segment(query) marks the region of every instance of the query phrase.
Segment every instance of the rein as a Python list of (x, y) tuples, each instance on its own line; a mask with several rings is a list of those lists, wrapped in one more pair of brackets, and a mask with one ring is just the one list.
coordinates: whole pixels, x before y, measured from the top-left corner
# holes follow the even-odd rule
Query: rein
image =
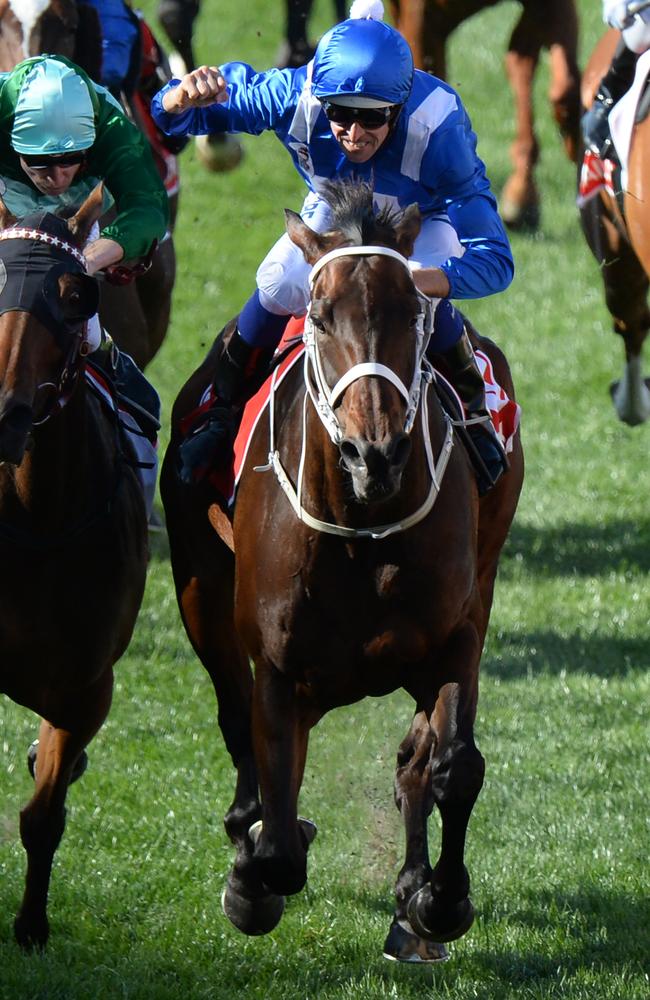
[[(298, 473), (298, 489), (294, 488), (282, 464), (275, 442), (274, 404), (277, 368), (271, 381), (269, 409), (270, 446), (267, 465), (254, 467), (259, 472), (272, 470), (298, 518), (308, 526), (321, 532), (347, 538), (369, 538), (377, 540), (408, 529), (426, 517), (437, 499), (453, 445), (453, 424), (445, 412), (446, 433), (438, 458), (434, 459), (429, 428), (427, 396), (435, 375), (425, 355), (433, 326), (433, 315), (429, 299), (417, 292), (422, 305), (416, 333), (417, 345), (415, 369), (410, 387), (406, 387), (397, 374), (381, 363), (368, 361), (354, 365), (330, 388), (326, 382), (316, 340), (316, 332), (310, 317), (311, 305), (306, 315), (303, 339), (305, 343), (304, 381), (307, 390), (303, 401), (302, 442)], [(364, 528), (354, 528), (320, 520), (311, 515), (302, 505), (302, 491), (307, 449), (307, 399), (311, 401), (332, 442), (338, 446), (343, 438), (343, 432), (333, 408), (347, 387), (357, 380), (367, 376), (384, 377), (393, 384), (407, 404), (404, 431), (410, 433), (420, 409), (424, 445), (431, 482), (429, 492), (423, 504), (409, 516), (393, 523)], [(387, 256), (397, 260), (411, 273), (407, 259), (395, 250), (380, 246), (355, 246), (334, 249), (317, 261), (309, 276), (310, 288), (323, 267), (333, 260), (346, 256)]]

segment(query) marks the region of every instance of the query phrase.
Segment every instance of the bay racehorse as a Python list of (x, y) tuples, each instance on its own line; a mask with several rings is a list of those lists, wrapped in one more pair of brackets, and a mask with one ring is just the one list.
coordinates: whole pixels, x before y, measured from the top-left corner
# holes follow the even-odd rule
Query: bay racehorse
[[(550, 61), (549, 101), (568, 155), (573, 160), (577, 160), (580, 110), (580, 73), (577, 61), (578, 21), (574, 0), (521, 0), (521, 15), (511, 35), (505, 59), (505, 67), (514, 99), (516, 131), (511, 150), (512, 172), (503, 190), (500, 201), (500, 213), (511, 228), (534, 227), (538, 225), (540, 198), (534, 175), (539, 156), (539, 146), (534, 126), (533, 97), (534, 78), (542, 49), (548, 49)], [(446, 46), (450, 34), (465, 20), (501, 0), (398, 0), (391, 0), (393, 20), (411, 46), (417, 66), (447, 80)]]
[[(0, 72), (8, 71), (25, 58), (43, 53), (60, 54), (71, 59), (97, 81), (101, 80), (102, 40), (101, 26), (96, 9), (89, 4), (77, 4), (76, 0), (32, 0), (27, 4), (17, 0), (0, 0)], [(114, 269), (127, 282), (123, 284), (101, 283), (100, 316), (103, 324), (121, 348), (131, 355), (141, 370), (150, 362), (162, 344), (169, 324), (176, 267), (173, 237), (170, 233), (154, 251), (148, 269), (136, 264), (135, 274), (142, 271), (134, 280), (129, 280), (129, 269)], [(174, 158), (153, 141), (151, 145), (155, 161), (168, 190), (172, 223), (176, 216), (178, 197), (178, 181)], [(141, 83), (147, 70), (150, 47), (148, 29), (142, 25)], [(127, 111), (141, 125), (141, 116), (136, 113), (142, 102), (134, 102), (134, 108)], [(143, 129), (151, 142), (151, 125), (150, 129)]]
[[(602, 187), (596, 196), (581, 204), (580, 214), (582, 226), (589, 246), (597, 261), (604, 288), (606, 304), (613, 321), (613, 330), (623, 338), (625, 356), (623, 378), (612, 383), (610, 390), (619, 419), (631, 425), (643, 423), (650, 415), (650, 390), (643, 376), (642, 350), (650, 325), (650, 313), (647, 299), (650, 280), (650, 221), (646, 210), (650, 197), (650, 119), (648, 115), (648, 93), (646, 89), (640, 101), (633, 130), (627, 165), (627, 177), (624, 193), (614, 193), (621, 180), (615, 178), (613, 186)], [(599, 82), (608, 68), (620, 35), (618, 31), (609, 30), (599, 42), (586, 69), (583, 90), (583, 103), (586, 108), (591, 105)]]
[[(185, 629), (216, 690), (221, 730), (237, 771), (236, 793), (224, 824), (237, 853), (224, 896), (225, 914), (246, 934), (266, 933), (280, 920), (285, 897), (304, 888), (313, 824), (298, 817), (297, 805), (311, 729), (330, 709), (403, 688), (415, 699), (415, 716), (398, 754), (394, 794), (406, 828), (406, 860), (397, 880), (395, 916), (384, 949), (392, 959), (433, 961), (441, 957), (441, 944), (464, 934), (472, 922), (468, 875), (463, 863), (466, 826), (483, 781), (484, 762), (473, 737), (480, 657), (488, 624), (498, 559), (515, 511), (523, 474), (521, 444), (517, 433), (509, 471), (479, 503), (472, 467), (433, 388), (424, 354), (431, 324), (427, 303), (416, 293), (407, 262), (421, 224), (416, 205), (397, 217), (374, 214), (368, 185), (332, 184), (326, 194), (335, 215), (331, 233), (317, 236), (294, 212), (286, 212), (288, 233), (313, 266), (305, 368), (295, 364), (275, 391), (270, 418), (257, 422), (240, 480), (232, 529), (209, 486), (182, 487), (175, 470), (183, 416), (192, 410), (213, 372), (220, 341), (179, 394), (172, 418), (172, 438), (163, 465), (162, 486), (177, 595)], [(427, 852), (427, 818), (436, 804), (442, 817), (442, 850), (433, 870)], [(514, 393), (506, 361), (494, 344), (480, 338), (507, 393)]]
[(35, 767), (35, 790), (20, 816), (20, 835), (28, 858), (25, 892), (15, 923), (15, 936), (22, 947), (44, 947), (48, 937), (47, 899), (53, 857), (64, 831), (67, 787), (84, 767), (86, 746), (104, 722), (112, 699), (113, 666), (127, 647), (142, 599), (147, 558), (147, 526), (143, 495), (117, 423), (88, 389), (84, 377), (85, 323), (97, 309), (97, 281), (86, 274), (80, 249), (101, 209), (102, 195), (93, 194), (67, 223), (44, 212), (17, 223), (0, 200), (0, 691), (42, 717)]

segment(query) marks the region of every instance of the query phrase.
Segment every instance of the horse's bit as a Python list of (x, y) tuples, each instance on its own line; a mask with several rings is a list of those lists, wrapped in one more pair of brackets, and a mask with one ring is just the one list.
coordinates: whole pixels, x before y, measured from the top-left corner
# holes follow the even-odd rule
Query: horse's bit
[[(272, 378), (270, 394), (270, 445), (268, 465), (255, 467), (255, 471), (274, 471), (280, 485), (299, 519), (315, 530), (348, 538), (371, 538), (377, 540), (407, 529), (425, 518), (437, 499), (453, 445), (453, 429), (451, 420), (445, 412), (446, 433), (437, 462), (433, 456), (429, 428), (427, 398), (428, 389), (435, 376), (425, 354), (433, 327), (433, 315), (429, 299), (416, 290), (423, 307), (418, 318), (416, 360), (414, 373), (409, 390), (393, 370), (378, 362), (365, 362), (355, 365), (344, 374), (332, 389), (327, 385), (316, 341), (315, 329), (310, 317), (311, 305), (306, 315), (303, 338), (305, 345), (304, 379), (307, 391), (303, 402), (303, 428), (297, 492), (289, 479), (275, 445), (274, 397), (277, 368)], [(333, 443), (338, 446), (344, 437), (334, 407), (347, 387), (355, 381), (369, 375), (386, 378), (394, 385), (407, 404), (404, 431), (410, 434), (420, 405), (424, 445), (432, 486), (424, 503), (412, 514), (398, 522), (367, 528), (354, 528), (323, 521), (312, 516), (304, 508), (301, 501), (306, 449), (306, 405), (309, 398)], [(366, 256), (379, 255), (395, 258), (411, 273), (407, 259), (395, 250), (380, 246), (351, 246), (332, 250), (317, 261), (308, 277), (311, 288), (320, 269), (338, 257), (360, 255)], [(427, 385), (422, 393), (422, 381)]]

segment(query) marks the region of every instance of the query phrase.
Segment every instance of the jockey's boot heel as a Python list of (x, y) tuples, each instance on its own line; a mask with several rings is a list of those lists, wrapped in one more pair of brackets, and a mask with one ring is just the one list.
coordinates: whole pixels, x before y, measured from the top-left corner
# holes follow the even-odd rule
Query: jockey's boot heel
[(266, 372), (272, 351), (254, 347), (244, 341), (236, 328), (228, 342), (224, 343), (216, 364), (213, 383), (215, 400), (208, 410), (204, 411), (179, 448), (179, 475), (182, 482), (188, 485), (199, 482), (214, 468), (226, 462), (230, 457), (243, 406), (252, 392), (260, 383), (260, 377)]
[(586, 147), (601, 158), (618, 159), (611, 137), (609, 125), (609, 114), (614, 106), (630, 88), (634, 79), (635, 70), (638, 56), (621, 40), (617, 47), (611, 64), (607, 72), (600, 82), (597, 92), (591, 107), (583, 116), (581, 122), (583, 136)]
[(492, 488), (503, 473), (508, 470), (509, 464), (504, 450), (496, 434), (485, 400), (485, 386), (467, 330), (464, 328), (459, 340), (442, 355), (449, 366), (451, 381), (461, 400), (465, 409), (465, 428), (472, 447), (468, 449), (475, 468), (479, 495), (482, 496)]

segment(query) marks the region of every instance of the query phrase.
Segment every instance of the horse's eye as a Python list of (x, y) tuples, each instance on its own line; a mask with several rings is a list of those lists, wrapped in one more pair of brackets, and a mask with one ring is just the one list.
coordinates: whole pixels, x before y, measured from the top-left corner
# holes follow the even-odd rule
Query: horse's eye
[(72, 291), (69, 296), (68, 301), (70, 305), (78, 305), (81, 300), (81, 294), (77, 291)]
[(312, 314), (311, 319), (313, 325), (316, 330), (320, 333), (325, 333), (325, 326), (322, 320), (318, 317)]

